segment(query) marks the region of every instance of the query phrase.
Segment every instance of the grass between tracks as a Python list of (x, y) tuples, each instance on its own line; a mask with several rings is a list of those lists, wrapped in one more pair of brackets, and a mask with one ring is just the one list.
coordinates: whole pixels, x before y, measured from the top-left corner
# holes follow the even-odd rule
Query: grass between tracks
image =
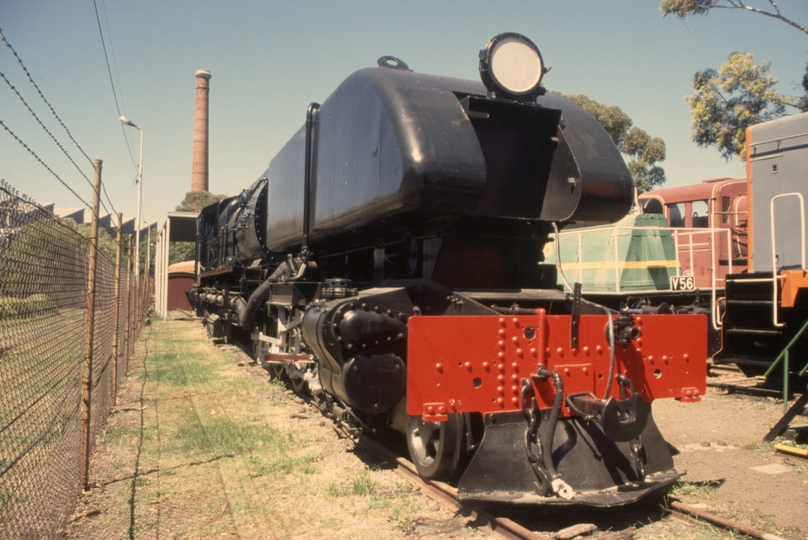
[[(410, 519), (414, 510), (409, 486), (382, 486), (376, 478), (379, 473), (346, 452), (346, 444), (335, 437), (324, 417), (289, 398), (283, 385), (272, 380), (235, 346), (215, 346), (206, 340), (198, 322), (156, 321), (144, 333), (114, 414), (99, 439), (90, 474), (96, 487), (81, 500), (67, 531), (68, 537), (81, 538), (269, 538), (309, 537), (338, 527), (349, 538), (352, 526), (344, 522), (357, 512), (387, 523)], [(371, 519), (361, 526), (374, 526)]]

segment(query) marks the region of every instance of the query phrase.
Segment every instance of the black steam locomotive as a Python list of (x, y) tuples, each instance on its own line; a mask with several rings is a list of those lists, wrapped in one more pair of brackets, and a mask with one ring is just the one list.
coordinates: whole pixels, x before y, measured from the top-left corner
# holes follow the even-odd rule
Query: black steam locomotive
[(458, 478), (460, 501), (618, 506), (667, 487), (678, 478), (670, 452), (651, 417), (651, 400), (668, 397), (697, 402), (706, 389), (706, 316), (614, 312), (555, 289), (557, 268), (541, 263), (551, 232), (565, 226), (613, 222), (627, 213), (634, 197), (632, 179), (617, 149), (600, 124), (576, 104), (546, 92), (540, 83), (546, 71), (536, 45), (519, 34), (500, 34), (480, 54), (481, 82), (415, 73), (400, 59), (382, 56), (377, 67), (352, 73), (322, 105), (310, 104), (304, 125), (271, 161), (267, 171), (248, 190), (204, 209), (198, 218), (198, 282), (191, 294), (210, 336), (228, 339), (233, 325), (251, 332), (256, 357), (274, 374), (287, 376), (297, 391), (309, 391), (324, 412), (355, 431), (387, 425), (405, 434), (416, 469), (425, 477)]

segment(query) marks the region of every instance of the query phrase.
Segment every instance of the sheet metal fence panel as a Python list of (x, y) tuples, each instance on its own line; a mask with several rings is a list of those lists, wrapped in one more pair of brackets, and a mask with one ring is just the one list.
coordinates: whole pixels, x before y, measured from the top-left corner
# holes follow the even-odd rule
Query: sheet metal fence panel
[[(85, 336), (89, 243), (76, 226), (55, 216), (4, 182), (0, 182), (0, 390), (0, 538), (59, 538), (75, 506), (81, 487), (81, 383)], [(94, 443), (112, 408), (112, 339), (114, 331), (115, 265), (100, 252), (97, 266), (91, 432)], [(126, 268), (121, 270), (122, 284), (120, 290), (121, 344), (125, 336), (128, 293)], [(118, 384), (123, 379), (128, 358), (123, 347), (118, 362)], [(148, 312), (143, 310), (141, 322)]]

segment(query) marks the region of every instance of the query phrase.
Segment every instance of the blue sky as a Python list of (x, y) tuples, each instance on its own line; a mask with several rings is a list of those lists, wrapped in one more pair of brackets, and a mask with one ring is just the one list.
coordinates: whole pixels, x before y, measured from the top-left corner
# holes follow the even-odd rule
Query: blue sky
[[(742, 163), (726, 163), (715, 149), (700, 149), (690, 141), (690, 116), (685, 100), (695, 71), (718, 66), (734, 51), (752, 52), (758, 61), (769, 60), (782, 92), (795, 95), (808, 58), (808, 35), (777, 21), (743, 12), (724, 10), (684, 21), (671, 17), (663, 18), (656, 0), (427, 1), (332, 1), (96, 0), (113, 70), (121, 111), (145, 131), (143, 197), (144, 219), (161, 222), (190, 189), (196, 69), (212, 71), (210, 99), (210, 191), (234, 195), (260, 176), (272, 157), (304, 122), (307, 103), (323, 100), (354, 70), (375, 65), (378, 57), (391, 54), (405, 60), (414, 71), (477, 79), (477, 53), (493, 35), (506, 31), (522, 32), (538, 45), (550, 70), (543, 82), (550, 90), (585, 94), (605, 104), (620, 106), (643, 129), (666, 140), (668, 186), (684, 185), (715, 176), (745, 176)], [(105, 62), (92, 0), (0, 0), (0, 27), (62, 120), (88, 155), (104, 159), (103, 178), (114, 206), (131, 218), (135, 213), (135, 168), (121, 128)], [(91, 200), (91, 187), (37, 123), (9, 87), (0, 80), (0, 119), (85, 200)], [(81, 204), (9, 134), (0, 128), (0, 177), (41, 203), (54, 202), (60, 207), (75, 207)], [(8, 48), (0, 43), (0, 68), (90, 179), (93, 170), (44, 105)], [(808, 1), (780, 0), (782, 14), (808, 25)], [(125, 128), (134, 161), (138, 161), (138, 130)]]

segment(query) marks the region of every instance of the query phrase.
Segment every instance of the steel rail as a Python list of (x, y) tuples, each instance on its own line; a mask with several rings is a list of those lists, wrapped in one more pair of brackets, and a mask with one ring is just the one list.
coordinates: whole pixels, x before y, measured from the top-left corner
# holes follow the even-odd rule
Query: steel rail
[[(421, 488), (440, 502), (448, 505), (457, 506), (457, 489), (443, 482), (422, 478), (417, 472), (414, 465), (409, 461), (397, 455), (374, 440), (362, 435), (359, 440), (361, 444), (382, 455), (392, 463), (397, 465), (395, 470), (412, 484)], [(669, 508), (673, 512), (695, 521), (701, 520), (724, 529), (733, 530), (760, 540), (786, 540), (781, 537), (737, 522), (707, 511), (695, 508), (669, 497)], [(541, 540), (546, 537), (533, 532), (508, 518), (498, 517), (486, 511), (476, 508), (470, 508), (471, 516), (477, 520), (481, 517), (488, 523), (492, 531), (499, 534), (505, 538), (521, 540)]]
[(752, 527), (746, 526), (713, 513), (698, 509), (675, 500), (670, 500), (670, 508), (674, 511), (683, 515), (690, 519), (699, 519), (722, 528), (737, 531), (745, 535), (761, 540), (786, 540), (779, 536), (761, 531)]
[[(414, 465), (406, 459), (399, 456), (374, 440), (366, 436), (361, 436), (359, 440), (360, 444), (381, 455), (391, 464), (396, 464), (395, 471), (413, 485), (420, 488), (440, 503), (456, 510), (458, 506), (457, 499), (457, 489), (446, 483), (421, 477), (417, 472)], [(492, 532), (499, 534), (503, 538), (518, 540), (543, 540), (545, 536), (537, 534), (507, 518), (496, 516), (487, 511), (477, 508), (469, 508), (472, 518), (478, 521), (487, 523)]]
[[(412, 463), (367, 435), (360, 435), (356, 443), (384, 458), (400, 476), (445, 507), (455, 511), (461, 508), (457, 500), (457, 489), (444, 482), (421, 477)], [(704, 511), (680, 502), (677, 497), (667, 495), (668, 507), (672, 515), (698, 522), (703, 521), (724, 529), (733, 530), (760, 540), (786, 540), (782, 537), (747, 526), (713, 513)], [(515, 540), (545, 540), (548, 536), (555, 537), (553, 532), (539, 534), (534, 532), (508, 518), (497, 516), (483, 509), (472, 507), (466, 507), (469, 516), (477, 522), (487, 524), (491, 531), (503, 538)], [(600, 536), (604, 539), (616, 539), (633, 538), (634, 528)], [(307, 394), (295, 393), (295, 395), (319, 411)]]

